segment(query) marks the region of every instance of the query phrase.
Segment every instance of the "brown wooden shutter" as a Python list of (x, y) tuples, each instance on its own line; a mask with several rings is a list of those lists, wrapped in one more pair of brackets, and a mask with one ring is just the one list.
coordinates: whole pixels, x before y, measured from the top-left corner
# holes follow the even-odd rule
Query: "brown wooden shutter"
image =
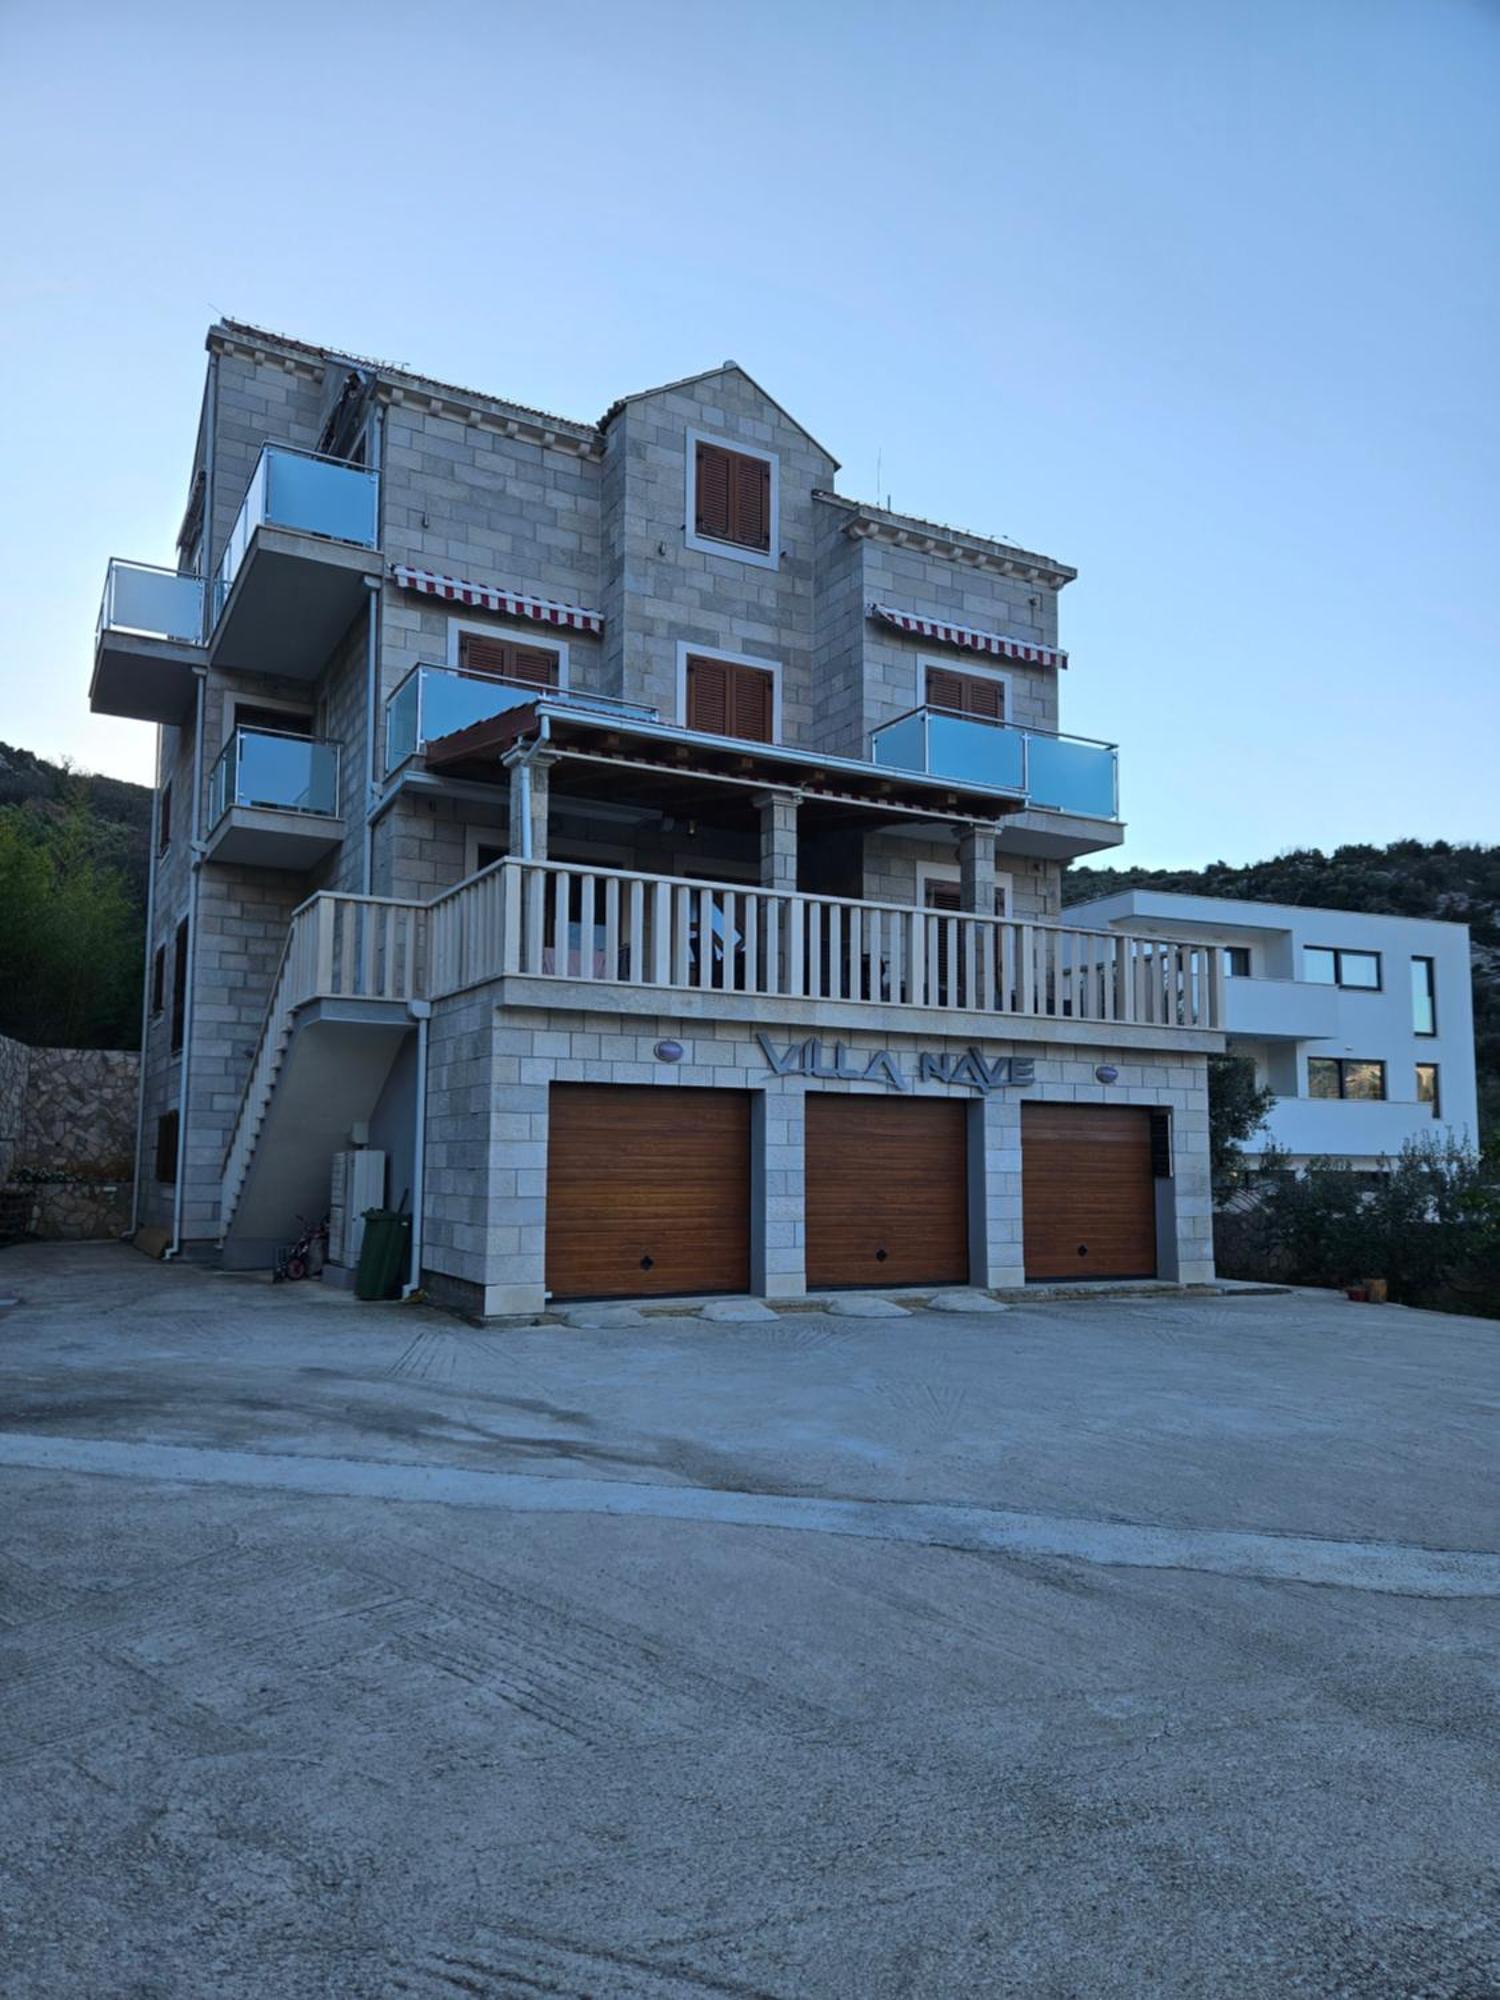
[(152, 963), (151, 998), (150, 1011), (153, 1016), (160, 1014), (163, 1010), (165, 995), (165, 969), (166, 947), (160, 944), (155, 950)]
[(494, 676), (503, 676), (510, 670), (507, 663), (508, 647), (502, 637), (466, 631), (459, 634), (459, 666), (467, 671)]
[(731, 668), (730, 690), (731, 694), (729, 733), (737, 737), (756, 741), (771, 742), (773, 734), (773, 677), (769, 673), (743, 666)]
[(998, 721), (1004, 718), (1004, 682), (985, 676), (967, 675), (948, 669), (929, 667), (927, 671), (927, 701), (929, 705), (956, 712)]
[(508, 649), (512, 657), (512, 664), (508, 671), (510, 678), (542, 689), (557, 686), (558, 655), (549, 649), (514, 645)]
[(549, 648), (525, 646), (498, 635), (464, 632), (460, 634), (459, 664), (466, 671), (540, 687), (556, 687), (558, 680), (558, 654)]
[(730, 733), (729, 667), (727, 663), (699, 657), (690, 657), (687, 662), (687, 728), (724, 736)]
[(696, 447), (695, 506), (696, 533), (710, 538), (733, 539), (733, 484), (730, 453), (720, 448), (699, 442)]
[(732, 538), (736, 544), (768, 553), (770, 545), (770, 464), (765, 460), (737, 453), (733, 458), (734, 500)]

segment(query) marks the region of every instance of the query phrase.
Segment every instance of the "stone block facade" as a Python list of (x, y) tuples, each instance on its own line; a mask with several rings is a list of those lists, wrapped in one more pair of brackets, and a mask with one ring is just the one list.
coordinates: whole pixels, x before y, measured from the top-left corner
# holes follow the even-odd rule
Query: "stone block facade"
[[(376, 546), (349, 561), (348, 623), (309, 679), (291, 678), (269, 641), (262, 667), (222, 670), (206, 643), (190, 709), (158, 732), (158, 821), (147, 976), (161, 1003), (147, 1010), (143, 1220), (172, 1227), (188, 1254), (213, 1254), (223, 1229), (222, 1184), (295, 911), (320, 892), (425, 905), (520, 843), (521, 817), (497, 749), (456, 770), (391, 741), (389, 705), (418, 667), (456, 672), (466, 630), (555, 652), (558, 689), (644, 707), (638, 739), (580, 751), (562, 771), (533, 760), (532, 851), (581, 867), (920, 907), (934, 882), (959, 884), (967, 906), (1039, 924), (1058, 920), (1068, 824), (1012, 825), (994, 854), (1001, 810), (931, 782), (914, 806), (872, 762), (871, 732), (924, 703), (929, 663), (1004, 682), (1004, 721), (1046, 731), (1059, 726), (1057, 668), (919, 640), (871, 617), (877, 603), (1028, 646), (1056, 648), (1059, 593), (1073, 573), (1049, 558), (838, 496), (836, 460), (736, 363), (621, 400), (595, 422), (566, 418), (226, 323), (213, 328), (181, 567), (213, 578), (265, 444), (333, 454), (379, 479)], [(632, 1009), (505, 1009), (479, 988), (437, 1001), (427, 1036), (424, 1267), (434, 1293), (480, 1313), (535, 1309), (544, 1252), (549, 1085), (557, 1081), (689, 1082), (753, 1091), (756, 1105), (756, 1286), (789, 1297), (802, 1288), (802, 1086), (770, 1078), (747, 1030), (677, 996), (656, 1020)], [(224, 861), (211, 853), (210, 773), (248, 708), (340, 748), (340, 837), (313, 863)], [(707, 807), (680, 796), (664, 734), (686, 731), (686, 656), (697, 651), (774, 675), (773, 771), (715, 765)], [(1171, 1109), (1177, 1158), (1170, 1260), (1187, 1273), (1204, 1269), (1198, 1154), (1205, 1155), (1201, 1048), (1181, 1065), (1118, 1050), (1118, 1099)], [(977, 1279), (1018, 1283), (1018, 1129), (1009, 1099), (975, 1106)], [(766, 460), (774, 514), (764, 550), (700, 536), (692, 498), (698, 439)], [(1102, 1054), (1059, 1041), (1036, 1053), (1038, 1087), (1054, 1097), (1089, 1091)], [(581, 623), (535, 621), (472, 601), (486, 591), (580, 609)], [(649, 1051), (668, 1032), (689, 1051), (669, 1080)], [(170, 1177), (150, 1171), (181, 1113)], [(172, 990), (178, 936), (188, 947), (182, 1004)], [(865, 764), (854, 790), (822, 760)], [(414, 589), (412, 573), (446, 580), (444, 597)], [(963, 1029), (947, 1017), (932, 1035), (961, 1047)], [(1090, 826), (1076, 851), (1110, 843)]]
[[(881, 1085), (776, 1075), (748, 1025), (681, 1012), (641, 1016), (502, 1005), (495, 989), (480, 989), (435, 1012), (427, 1132), (429, 1175), (422, 1261), (436, 1299), (479, 1318), (534, 1313), (546, 1304), (546, 1176), (550, 1089), (554, 1084), (581, 1083), (749, 1091), (759, 1100), (753, 1129), (755, 1205), (751, 1221), (753, 1288), (767, 1297), (794, 1298), (804, 1294), (804, 1113), (808, 1090), (884, 1095)], [(985, 1058), (1024, 1057), (1034, 1065), (1026, 1088), (983, 1097), (962, 1086), (916, 1083), (920, 1094), (956, 1097), (969, 1106), (974, 1138), (970, 1159), (971, 1281), (1008, 1289), (1024, 1285), (1021, 1119), (1022, 1102), (1137, 1106), (1166, 1112), (1170, 1122), (1172, 1170), (1157, 1244), (1161, 1274), (1187, 1284), (1213, 1278), (1206, 1056), (1128, 1047), (985, 1038)], [(950, 1032), (887, 1035), (871, 1029), (839, 1037), (853, 1064), (876, 1049), (888, 1049), (910, 1078), (917, 1076), (921, 1052), (961, 1056), (973, 1041)], [(774, 1042), (790, 1044), (815, 1028), (776, 1027)], [(663, 1041), (681, 1045), (681, 1059), (667, 1064), (655, 1052)], [(1101, 1067), (1117, 1072), (1111, 1082), (1100, 1081)]]

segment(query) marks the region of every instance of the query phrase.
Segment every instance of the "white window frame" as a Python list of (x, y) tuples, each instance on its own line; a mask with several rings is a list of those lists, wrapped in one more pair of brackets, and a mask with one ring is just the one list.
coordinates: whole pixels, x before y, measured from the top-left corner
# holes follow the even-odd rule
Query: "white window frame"
[(455, 617), (449, 617), (447, 623), (446, 664), (455, 670), (460, 667), (460, 642), (462, 634), (471, 633), (494, 639), (510, 638), (517, 644), (523, 643), (555, 654), (558, 661), (557, 688), (565, 691), (570, 685), (570, 659), (568, 642), (556, 637), (550, 627), (522, 638), (520, 629), (514, 623)]
[[(782, 665), (780, 661), (753, 656), (680, 639), (677, 643), (676, 681), (676, 709), (679, 727), (687, 731), (687, 661), (692, 656), (739, 665), (769, 673), (773, 680), (772, 743), (779, 746), (782, 742)], [(754, 740), (729, 738), (737, 742)]]
[(1004, 708), (1003, 725), (1014, 725), (1013, 702), (1013, 674), (965, 657), (961, 662), (948, 656), (920, 654), (917, 661), (914, 707), (927, 707), (926, 679), (929, 668), (1000, 682), (1004, 692)]
[[(773, 570), (779, 570), (780, 552), (780, 512), (779, 457), (774, 451), (731, 437), (690, 428), (686, 431), (685, 460), (685, 545), (693, 550)], [(770, 467), (770, 548), (764, 553), (733, 543), (698, 535), (696, 531), (696, 447), (700, 443), (767, 462)]]
[[(955, 884), (961, 882), (961, 869), (957, 863), (918, 862), (916, 866), (916, 903), (919, 908), (926, 906), (926, 888), (929, 880)], [(1012, 917), (1014, 896), (1014, 878), (1012, 873), (997, 871), (995, 879), (1000, 895), (1000, 906), (995, 914), (1005, 918)]]

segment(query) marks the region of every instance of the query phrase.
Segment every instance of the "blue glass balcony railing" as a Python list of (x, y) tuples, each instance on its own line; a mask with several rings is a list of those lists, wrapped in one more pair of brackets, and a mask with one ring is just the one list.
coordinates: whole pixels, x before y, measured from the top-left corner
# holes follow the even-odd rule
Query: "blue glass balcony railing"
[(108, 565), (98, 621), (98, 632), (127, 632), (148, 638), (198, 644), (203, 640), (204, 583), (202, 577), (113, 558)]
[(1034, 807), (1105, 819), (1119, 818), (1118, 755), (1114, 745), (959, 714), (928, 706), (907, 713), (872, 731), (871, 752), (875, 764), (1015, 794)]
[(566, 708), (653, 723), (659, 719), (657, 709), (580, 691), (539, 687), (451, 667), (423, 664), (412, 669), (385, 703), (386, 774), (431, 742), (502, 714), (508, 710), (540, 699)]
[(378, 534), (378, 475), (371, 470), (284, 445), (265, 445), (261, 452), (215, 576), (215, 617), (222, 611), (256, 530), (263, 525), (309, 534), (365, 548), (375, 548)]
[(340, 745), (335, 742), (245, 726), (234, 731), (210, 773), (208, 820), (212, 828), (232, 806), (259, 808), (336, 818), (339, 811)]

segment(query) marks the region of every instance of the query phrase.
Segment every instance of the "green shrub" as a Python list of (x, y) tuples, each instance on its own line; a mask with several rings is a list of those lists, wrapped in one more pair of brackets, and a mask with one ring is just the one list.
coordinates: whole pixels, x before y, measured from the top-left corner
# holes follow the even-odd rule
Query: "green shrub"
[(1286, 1155), (1270, 1150), (1237, 1208), (1218, 1217), (1215, 1247), (1223, 1276), (1343, 1288), (1374, 1278), (1385, 1278), (1393, 1302), (1500, 1317), (1500, 1147), (1478, 1153), (1448, 1137), (1411, 1140), (1384, 1172), (1370, 1176), (1341, 1161), (1315, 1162), (1302, 1173), (1292, 1171)]

